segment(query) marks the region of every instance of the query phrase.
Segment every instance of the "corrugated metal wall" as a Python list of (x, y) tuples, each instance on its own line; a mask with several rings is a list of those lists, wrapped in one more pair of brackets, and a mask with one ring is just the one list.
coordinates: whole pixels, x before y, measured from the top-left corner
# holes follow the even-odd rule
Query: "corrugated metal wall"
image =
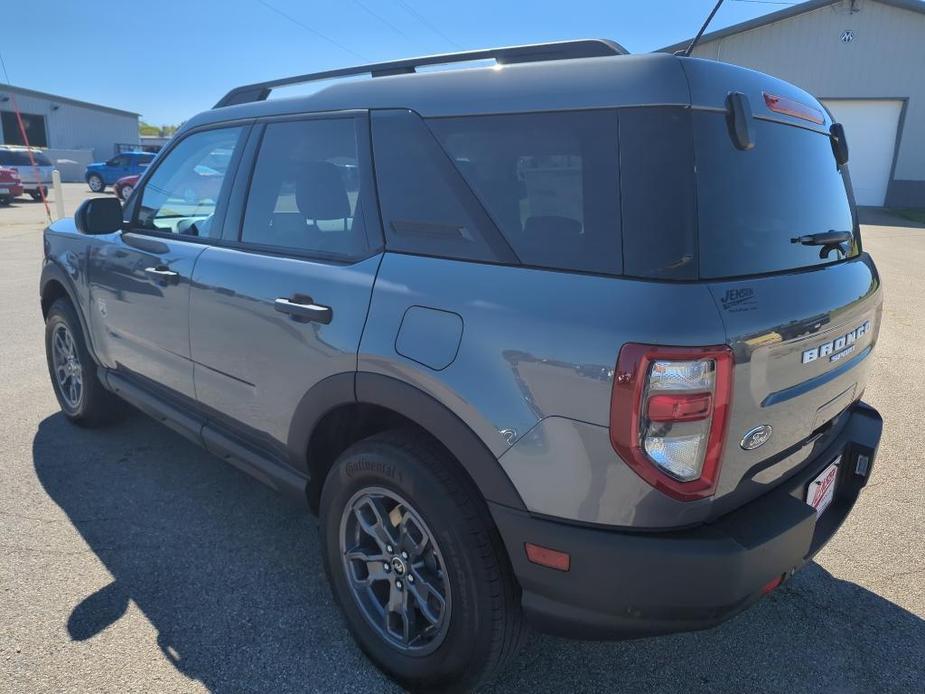
[[(14, 93), (20, 112), (44, 115), (46, 122), (49, 148), (93, 150), (95, 160), (107, 159), (114, 155), (116, 142), (138, 144), (138, 116), (114, 113), (20, 93), (5, 87), (0, 89), (4, 94)], [(0, 110), (12, 111), (12, 101), (0, 102)]]
[[(694, 52), (696, 56), (716, 59), (749, 67), (783, 78), (822, 98), (907, 98), (895, 169), (887, 196), (887, 204), (909, 204), (917, 200), (925, 206), (925, 15), (870, 0), (844, 1), (748, 31), (699, 45)], [(842, 34), (850, 30), (854, 36), (850, 42), (842, 42)]]

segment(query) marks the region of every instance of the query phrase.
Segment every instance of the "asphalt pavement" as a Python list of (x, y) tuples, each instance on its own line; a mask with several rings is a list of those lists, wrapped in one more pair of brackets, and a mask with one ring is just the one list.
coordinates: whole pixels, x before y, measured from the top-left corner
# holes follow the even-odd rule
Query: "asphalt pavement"
[[(354, 646), (333, 603), (320, 564), (316, 523), (305, 511), (141, 414), (129, 413), (122, 422), (101, 431), (71, 427), (59, 413), (46, 370), (38, 292), (44, 212), (41, 204), (24, 201), (0, 209), (0, 564), (0, 692), (363, 692), (398, 691)], [(620, 643), (588, 643), (532, 635), (517, 662), (487, 692), (925, 692), (925, 476), (923, 468), (925, 381), (925, 229), (874, 211), (865, 214), (864, 242), (881, 271), (885, 293), (883, 324), (866, 397), (885, 417), (884, 435), (874, 476), (843, 528), (810, 566), (744, 614), (710, 631)], [(88, 193), (84, 184), (64, 184), (67, 213)]]

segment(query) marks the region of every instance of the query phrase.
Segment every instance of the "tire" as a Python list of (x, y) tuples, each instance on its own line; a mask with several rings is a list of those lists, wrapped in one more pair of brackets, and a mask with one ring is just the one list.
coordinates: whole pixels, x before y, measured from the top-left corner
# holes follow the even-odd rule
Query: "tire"
[(33, 201), (41, 201), (43, 198), (43, 193), (47, 199), (47, 189), (38, 189), (34, 192), (30, 192), (29, 194)]
[(0, 197), (0, 205), (6, 206), (7, 205), (11, 204), (12, 200), (12, 197), (8, 196), (2, 196), (4, 197)]
[(118, 190), (117, 196), (123, 203), (127, 201), (128, 197), (130, 196), (133, 191), (133, 185), (125, 185)]
[(80, 322), (73, 306), (68, 299), (60, 298), (53, 303), (46, 319), (45, 342), (47, 363), (54, 391), (64, 415), (73, 423), (87, 427), (99, 426), (113, 420), (117, 412), (117, 398), (104, 388), (97, 377), (97, 366), (87, 349)]
[(104, 192), (105, 188), (105, 183), (101, 177), (97, 174), (92, 174), (87, 177), (87, 182), (88, 186), (92, 192), (96, 193), (100, 193)]
[[(353, 445), (339, 457), (326, 479), (321, 496), (320, 519), (324, 565), (337, 602), (358, 645), (378, 667), (410, 690), (469, 690), (504, 666), (517, 653), (526, 633), (519, 602), (520, 593), (500, 536), (492, 523), (487, 506), (470, 480), (458, 469), (441, 446), (417, 431), (399, 430), (378, 434)], [(381, 603), (393, 604), (410, 604), (410, 620), (390, 612), (393, 633), (389, 635)], [(418, 635), (407, 640), (405, 624), (414, 624)], [(425, 596), (427, 616), (415, 596)], [(365, 585), (355, 588), (356, 579), (372, 579)], [(382, 523), (370, 525), (376, 517), (384, 519)]]

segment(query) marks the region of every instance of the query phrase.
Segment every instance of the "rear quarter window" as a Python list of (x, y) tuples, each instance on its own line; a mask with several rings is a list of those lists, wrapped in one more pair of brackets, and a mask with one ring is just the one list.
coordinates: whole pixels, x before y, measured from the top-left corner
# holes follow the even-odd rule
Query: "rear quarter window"
[(617, 113), (603, 110), (430, 119), (428, 125), (523, 265), (600, 273), (619, 274), (622, 270), (620, 227), (620, 200)]
[(510, 247), (505, 243), (479, 203), (421, 118), (409, 110), (385, 110), (372, 113), (373, 148), (380, 205), (388, 250), (455, 259), (494, 262), (510, 262), (514, 260)]

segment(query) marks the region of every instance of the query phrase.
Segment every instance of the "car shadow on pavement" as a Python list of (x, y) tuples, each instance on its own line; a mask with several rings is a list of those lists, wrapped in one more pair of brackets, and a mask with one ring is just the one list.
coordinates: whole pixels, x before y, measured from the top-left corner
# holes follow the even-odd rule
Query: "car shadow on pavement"
[[(143, 415), (133, 415), (105, 430), (80, 430), (58, 413), (41, 421), (32, 448), (38, 479), (114, 578), (61, 616), (72, 641), (91, 639), (121, 618), (132, 601), (156, 629), (161, 652), (178, 670), (214, 692), (275, 691), (398, 691), (359, 653), (333, 604), (321, 564), (315, 521), (307, 512)], [(622, 643), (573, 642), (539, 635), (532, 636), (520, 657), (489, 689), (500, 691), (818, 691), (914, 691), (925, 681), (925, 621), (864, 588), (836, 579), (814, 563), (769, 597), (731, 622), (709, 631)]]

